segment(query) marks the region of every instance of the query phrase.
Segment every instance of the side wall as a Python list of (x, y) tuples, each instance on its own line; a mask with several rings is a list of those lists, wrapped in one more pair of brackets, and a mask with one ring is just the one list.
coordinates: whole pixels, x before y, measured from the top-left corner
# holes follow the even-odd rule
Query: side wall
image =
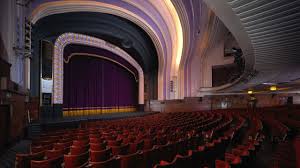
[(4, 116), (0, 122), (5, 122), (6, 131), (6, 135), (1, 134), (6, 140), (2, 141), (4, 144), (4, 148), (7, 147), (7, 144), (11, 144), (21, 138), (24, 134), (27, 123), (27, 116), (25, 104), (26, 96), (26, 91), (23, 89), (25, 81), (24, 76), (24, 59), (23, 54), (14, 50), (14, 48), (23, 48), (24, 42), (24, 25), (26, 8), (16, 4), (16, 0), (1, 0), (0, 7), (0, 82), (0, 105), (2, 110), (0, 110), (1, 116)]
[[(248, 95), (219, 95), (215, 96), (207, 96), (200, 98), (201, 97), (185, 98), (184, 100), (162, 101), (150, 101), (150, 110), (148, 107), (147, 110), (150, 111), (169, 112), (192, 111), (214, 110), (217, 109), (237, 109), (244, 108), (244, 109), (248, 107), (248, 101), (251, 97)], [(286, 94), (280, 94), (276, 95), (266, 94), (262, 94), (254, 96), (257, 98), (257, 107), (259, 108), (264, 107), (268, 107), (281, 106), (285, 105), (287, 101), (287, 97), (292, 95)], [(146, 106), (149, 107), (149, 104)]]

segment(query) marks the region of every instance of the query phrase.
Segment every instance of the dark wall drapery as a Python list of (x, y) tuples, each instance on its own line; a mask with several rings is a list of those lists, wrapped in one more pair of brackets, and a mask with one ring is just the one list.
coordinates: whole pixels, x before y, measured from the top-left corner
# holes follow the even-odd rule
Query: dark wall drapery
[(130, 106), (136, 106), (138, 102), (138, 83), (135, 78), (133, 74), (123, 67), (111, 61), (99, 58), (84, 55), (82, 56), (75, 56), (70, 59), (69, 63), (64, 63), (64, 99), (63, 104), (64, 110), (71, 109), (91, 109), (122, 108)]

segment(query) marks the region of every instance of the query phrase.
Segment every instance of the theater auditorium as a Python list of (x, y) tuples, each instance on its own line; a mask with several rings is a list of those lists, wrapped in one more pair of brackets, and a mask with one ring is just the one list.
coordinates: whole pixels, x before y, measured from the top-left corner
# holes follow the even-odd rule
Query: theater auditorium
[(300, 0), (0, 0), (0, 168), (300, 168)]

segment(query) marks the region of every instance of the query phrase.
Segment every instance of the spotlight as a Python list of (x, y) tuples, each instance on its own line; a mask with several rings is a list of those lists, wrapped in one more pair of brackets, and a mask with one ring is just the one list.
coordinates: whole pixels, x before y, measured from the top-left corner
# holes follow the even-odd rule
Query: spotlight
[(253, 94), (253, 91), (252, 90), (248, 90), (247, 94), (248, 93), (249, 94)]

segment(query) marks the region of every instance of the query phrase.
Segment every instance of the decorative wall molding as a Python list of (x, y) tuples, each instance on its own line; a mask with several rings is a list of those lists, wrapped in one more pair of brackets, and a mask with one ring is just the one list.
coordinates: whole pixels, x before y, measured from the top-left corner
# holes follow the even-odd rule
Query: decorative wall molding
[(139, 84), (139, 104), (144, 104), (144, 74), (142, 69), (140, 65), (128, 54), (123, 50), (120, 48), (101, 39), (81, 34), (71, 33), (64, 33), (57, 38), (54, 46), (53, 67), (53, 94), (52, 96), (53, 104), (63, 104), (63, 66), (64, 60), (63, 56), (64, 52), (64, 48), (69, 44), (78, 44), (91, 46), (100, 48), (105, 49), (121, 57), (127, 61), (134, 67), (135, 67), (138, 72)]

